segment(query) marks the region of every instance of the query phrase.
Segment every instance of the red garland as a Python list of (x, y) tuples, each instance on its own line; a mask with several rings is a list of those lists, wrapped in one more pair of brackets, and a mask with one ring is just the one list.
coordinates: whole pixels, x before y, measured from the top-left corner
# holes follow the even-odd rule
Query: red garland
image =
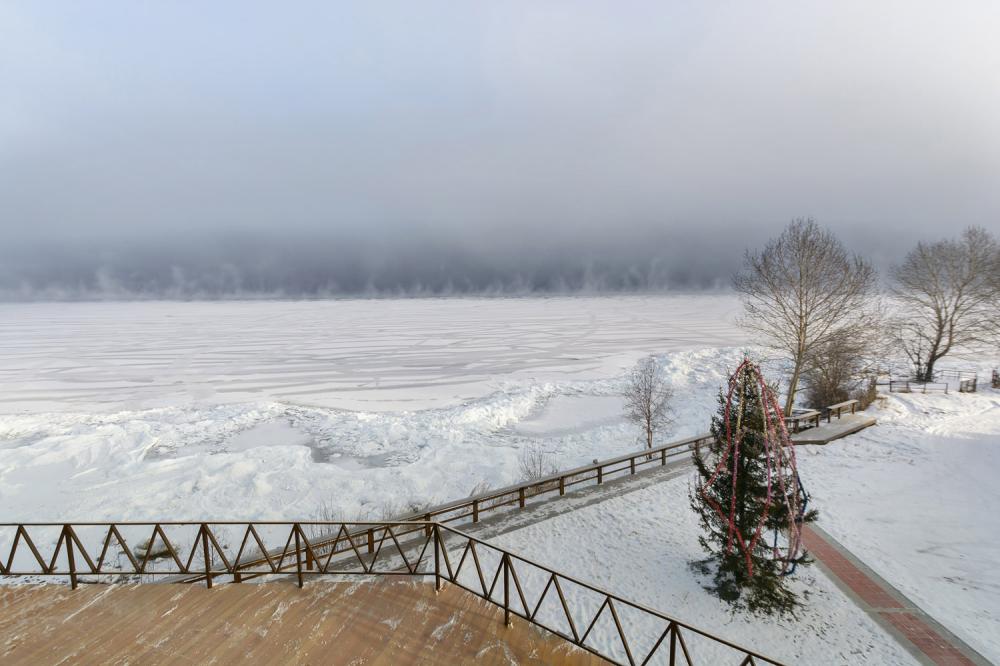
[[(699, 489), (701, 496), (728, 525), (726, 554), (730, 554), (735, 540), (745, 557), (749, 575), (753, 576), (752, 552), (759, 542), (772, 505), (774, 476), (778, 481), (778, 500), (783, 502), (788, 510), (788, 549), (782, 559), (776, 546), (773, 553), (774, 558), (783, 560), (782, 573), (797, 558), (801, 544), (801, 535), (797, 519), (799, 512), (799, 496), (796, 488), (786, 488), (785, 478), (798, 478), (794, 448), (787, 431), (783, 413), (773, 393), (767, 385), (759, 368), (748, 359), (744, 360), (730, 378), (724, 415), (726, 447), (712, 475)], [(746, 368), (750, 368), (759, 387), (765, 424), (765, 444), (767, 472), (767, 492), (764, 510), (749, 541), (736, 526), (736, 490), (740, 449), (743, 432), (738, 423), (735, 435), (730, 420), (738, 375)], [(730, 459), (732, 460), (732, 499), (728, 513), (706, 492), (716, 481)]]

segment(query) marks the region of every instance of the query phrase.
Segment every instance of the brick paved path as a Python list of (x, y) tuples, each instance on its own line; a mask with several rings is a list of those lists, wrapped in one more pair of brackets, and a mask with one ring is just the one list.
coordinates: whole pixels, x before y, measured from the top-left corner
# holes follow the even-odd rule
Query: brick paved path
[(867, 567), (828, 534), (813, 525), (807, 525), (803, 531), (804, 544), (809, 552), (834, 580), (861, 607), (921, 661), (942, 666), (987, 666), (991, 663), (921, 610), (901, 593)]

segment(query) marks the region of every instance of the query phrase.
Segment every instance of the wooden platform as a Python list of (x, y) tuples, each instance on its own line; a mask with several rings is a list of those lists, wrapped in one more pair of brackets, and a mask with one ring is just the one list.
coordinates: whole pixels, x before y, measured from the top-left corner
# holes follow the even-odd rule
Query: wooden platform
[(863, 414), (846, 414), (839, 418), (833, 418), (831, 422), (822, 421), (818, 427), (810, 428), (790, 435), (791, 439), (795, 444), (825, 444), (849, 435), (876, 424), (876, 418)]
[(515, 617), (513, 627), (504, 627), (502, 610), (452, 585), (436, 595), (431, 583), (383, 580), (374, 582), (339, 583), (314, 581), (299, 589), (291, 583), (227, 584), (209, 590), (197, 585), (149, 584), (134, 586), (85, 585), (75, 592), (62, 585), (0, 586), (0, 664), (193, 664), (216, 663), (304, 664), (548, 664), (605, 664), (603, 660)]

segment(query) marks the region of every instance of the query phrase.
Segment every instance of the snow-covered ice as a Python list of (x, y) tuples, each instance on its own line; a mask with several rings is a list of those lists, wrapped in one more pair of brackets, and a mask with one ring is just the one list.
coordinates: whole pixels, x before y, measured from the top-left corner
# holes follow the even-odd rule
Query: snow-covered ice
[[(621, 416), (621, 374), (642, 354), (697, 347), (668, 359), (668, 371), (682, 385), (695, 378), (715, 390), (723, 369), (692, 375), (690, 366), (719, 353), (701, 351), (706, 339), (732, 343), (741, 337), (730, 325), (735, 303), (730, 297), (630, 298), (223, 303), (142, 303), (6, 305), (0, 359), (5, 415), (0, 415), (0, 496), (8, 520), (264, 519), (375, 516), (416, 503), (426, 504), (466, 495), (479, 484), (505, 485), (517, 479), (520, 450), (537, 442), (564, 467), (636, 449), (639, 435)], [(690, 401), (678, 404), (677, 425), (664, 438), (701, 433), (711, 408)], [(322, 389), (335, 374), (341, 385), (326, 394)], [(260, 377), (267, 368), (268, 386), (249, 376)], [(365, 403), (378, 409), (345, 409)], [(411, 410), (426, 401), (438, 406)]]
[(642, 354), (742, 344), (744, 335), (731, 324), (738, 302), (731, 296), (638, 296), (593, 298), (451, 299), (231, 302), (59, 303), (0, 304), (0, 413), (60, 411), (136, 411), (148, 408), (246, 402), (276, 402), (367, 411), (411, 410), (454, 405), (488, 396), (502, 382), (523, 383), (611, 377)]

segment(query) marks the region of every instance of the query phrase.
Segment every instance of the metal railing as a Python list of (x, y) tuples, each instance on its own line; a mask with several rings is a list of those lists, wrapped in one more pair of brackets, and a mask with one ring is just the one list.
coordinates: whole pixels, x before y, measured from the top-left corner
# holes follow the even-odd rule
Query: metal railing
[[(654, 657), (669, 664), (779, 664), (774, 660), (679, 621), (659, 611), (631, 601), (438, 522), (398, 522), (362, 523), (257, 521), (198, 523), (170, 522), (142, 523), (0, 524), (0, 530), (15, 532), (6, 558), (0, 559), (0, 577), (66, 577), (74, 589), (82, 582), (145, 582), (161, 576), (204, 581), (209, 588), (217, 581), (239, 583), (254, 575), (295, 575), (300, 588), (309, 575), (434, 577), (437, 590), (447, 581), (503, 609), (506, 625), (514, 615), (553, 633), (579, 647), (617, 664), (648, 664)], [(370, 551), (359, 547), (352, 534), (375, 535), (375, 547)], [(320, 542), (309, 534), (337, 534), (336, 539)], [(283, 547), (268, 548), (268, 541), (274, 537)], [(46, 545), (52, 549), (51, 556), (42, 555)]]
[(906, 393), (913, 393), (918, 392), (922, 393), (935, 392), (939, 392), (948, 393), (948, 384), (945, 382), (919, 382), (907, 379), (908, 380), (889, 380), (889, 392)]

